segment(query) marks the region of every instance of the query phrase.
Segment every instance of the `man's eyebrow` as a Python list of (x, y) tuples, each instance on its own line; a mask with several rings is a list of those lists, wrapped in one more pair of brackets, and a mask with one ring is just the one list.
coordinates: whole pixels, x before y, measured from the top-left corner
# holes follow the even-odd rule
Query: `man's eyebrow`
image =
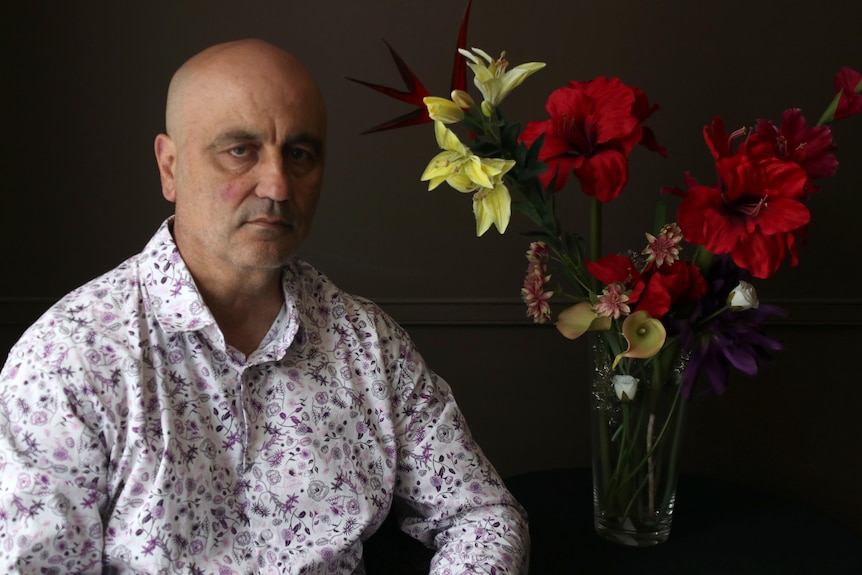
[[(232, 130), (219, 135), (207, 146), (211, 149), (217, 149), (232, 144), (257, 142), (261, 140), (261, 136), (259, 134), (245, 130)], [(323, 143), (320, 138), (308, 133), (300, 133), (286, 140), (282, 145), (283, 149), (289, 147), (296, 145), (306, 145), (311, 147), (316, 154), (320, 154), (323, 149)]]
[(210, 144), (207, 148), (216, 149), (230, 144), (256, 142), (260, 140), (260, 136), (252, 132), (241, 130), (236, 130), (223, 133), (217, 136)]

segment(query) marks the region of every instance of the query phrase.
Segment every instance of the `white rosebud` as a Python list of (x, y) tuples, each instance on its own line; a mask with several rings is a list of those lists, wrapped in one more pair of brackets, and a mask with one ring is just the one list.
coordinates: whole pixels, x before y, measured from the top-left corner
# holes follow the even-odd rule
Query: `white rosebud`
[(753, 285), (744, 281), (740, 281), (738, 285), (729, 295), (726, 302), (732, 311), (742, 311), (753, 308), (758, 308), (759, 302), (756, 291)]
[(614, 375), (612, 379), (614, 390), (618, 398), (623, 401), (631, 401), (635, 396), (639, 380), (631, 375)]

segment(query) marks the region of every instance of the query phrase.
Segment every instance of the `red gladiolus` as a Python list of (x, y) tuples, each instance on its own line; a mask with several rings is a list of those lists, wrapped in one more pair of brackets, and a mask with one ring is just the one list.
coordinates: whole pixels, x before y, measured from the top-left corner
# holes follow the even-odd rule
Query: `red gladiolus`
[(858, 88), (862, 80), (862, 74), (848, 67), (843, 67), (835, 77), (833, 83), (835, 89), (841, 91), (841, 96), (834, 115), (834, 121), (842, 119), (853, 115), (862, 111), (862, 93), (859, 93)]
[(734, 262), (758, 278), (765, 279), (776, 272), (789, 250), (792, 266), (797, 264), (797, 248), (794, 234), (802, 233), (810, 218), (810, 214), (803, 202), (807, 178), (803, 169), (795, 163), (771, 158), (752, 157), (752, 152), (762, 152), (762, 147), (748, 149), (748, 154), (739, 152), (716, 163), (720, 181), (715, 188), (693, 184), (678, 209), (677, 218), (686, 241), (703, 247), (715, 254), (730, 254)]
[(545, 107), (551, 117), (547, 120), (530, 122), (519, 139), (529, 146), (541, 135), (545, 135), (539, 158), (551, 168), (539, 177), (543, 185), (547, 188), (553, 180), (555, 192), (563, 188), (571, 171), (579, 179), (583, 192), (604, 202), (609, 202), (617, 197), (628, 180), (628, 155), (637, 143), (641, 143), (664, 156), (664, 150), (657, 142), (652, 132), (643, 128), (640, 123), (654, 112), (657, 106), (650, 106), (645, 95), (640, 90), (625, 85), (617, 78), (599, 77), (591, 81), (573, 82), (551, 93)]

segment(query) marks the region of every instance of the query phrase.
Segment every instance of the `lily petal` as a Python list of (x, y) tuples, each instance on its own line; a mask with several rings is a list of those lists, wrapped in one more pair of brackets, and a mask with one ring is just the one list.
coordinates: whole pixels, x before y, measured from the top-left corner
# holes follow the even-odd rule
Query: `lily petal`
[[(474, 72), (474, 84), (484, 98), (484, 105), (496, 107), (512, 90), (520, 85), (531, 74), (545, 67), (545, 63), (533, 62), (519, 65), (507, 72), (508, 62), (505, 58), (505, 51), (496, 61), (489, 54), (478, 48), (473, 48), (471, 52), (462, 48), (458, 50), (468, 61), (467, 66)], [(482, 61), (476, 54), (486, 61)]]
[(502, 182), (498, 182), (496, 186), (491, 189), (482, 189), (476, 192), (473, 197), (473, 208), (477, 226), (477, 237), (483, 235), (493, 223), (500, 234), (505, 232), (511, 217), (511, 196), (509, 190)]
[(462, 108), (453, 101), (448, 99), (434, 96), (424, 97), (423, 102), (431, 119), (447, 124), (452, 124), (462, 121), (464, 117), (464, 112)]

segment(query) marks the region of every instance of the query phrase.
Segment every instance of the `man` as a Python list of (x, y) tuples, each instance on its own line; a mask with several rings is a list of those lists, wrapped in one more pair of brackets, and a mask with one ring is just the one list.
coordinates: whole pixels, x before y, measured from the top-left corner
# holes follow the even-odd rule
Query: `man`
[(431, 573), (525, 573), (528, 539), (525, 515), (473, 441), (447, 385), (428, 369), (405, 332), (372, 303), (341, 291), (312, 266), (292, 257), (310, 229), (324, 173), (326, 114), (319, 88), (297, 60), (269, 43), (247, 40), (213, 46), (184, 63), (169, 84), (165, 133), (154, 140), (164, 197), (175, 204), (175, 215), (165, 222), (140, 254), (66, 296), (32, 326), (13, 349), (0, 376), (0, 570), (12, 573), (303, 573), (362, 574), (362, 544), (394, 508), (403, 512), (402, 529), (436, 550)]

